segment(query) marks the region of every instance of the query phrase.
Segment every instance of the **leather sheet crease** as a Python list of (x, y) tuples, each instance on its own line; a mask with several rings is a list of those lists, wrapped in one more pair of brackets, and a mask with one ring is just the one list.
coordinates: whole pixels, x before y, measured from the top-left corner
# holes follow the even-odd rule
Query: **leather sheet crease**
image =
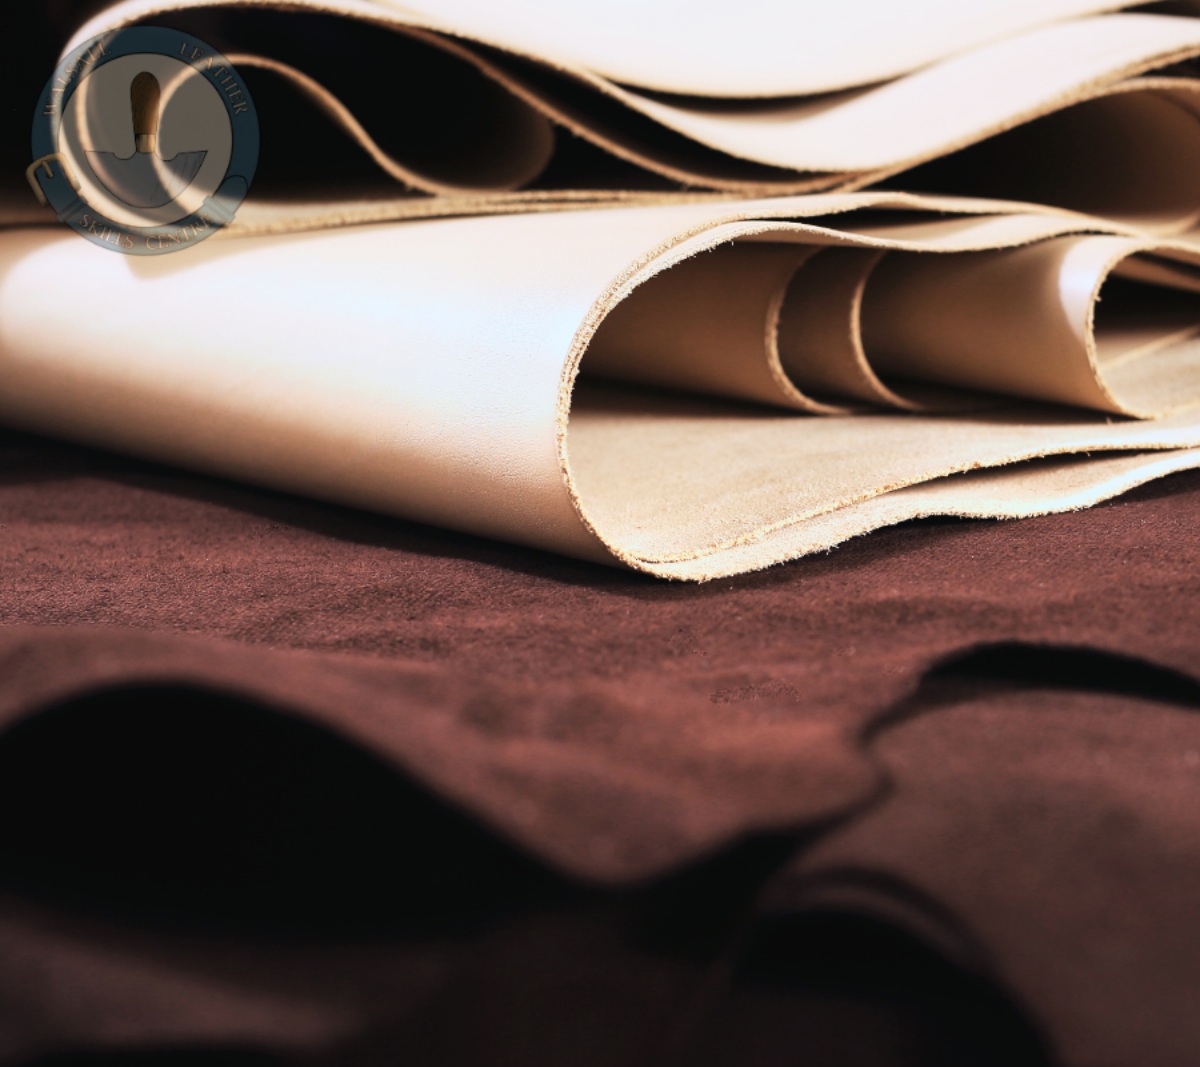
[[(1200, 18), (1080, 0), (1029, 9), (989, 2), (966, 19), (938, 0), (903, 32), (848, 5), (750, 6), (746, 20), (786, 18), (857, 46), (804, 65), (747, 35), (727, 47), (718, 20), (691, 27), (697, 43), (666, 62), (543, 17), (505, 20), (485, 5), (291, 0), (126, 1), (81, 28), (75, 40), (138, 21), (187, 27), (229, 54), (263, 91), (262, 123), (321, 121), (332, 147), (319, 173), (286, 137), (234, 226), (203, 246), (157, 259), (112, 256), (47, 226), (9, 226), (0, 236), (0, 416), (6, 424), (671, 578), (706, 580), (821, 551), (883, 525), (932, 514), (1008, 518), (1085, 507), (1167, 472), (1200, 465), (1200, 85)], [(447, 138), (403, 116), (443, 106)], [(63, 278), (71, 278), (71, 315), (61, 314)]]

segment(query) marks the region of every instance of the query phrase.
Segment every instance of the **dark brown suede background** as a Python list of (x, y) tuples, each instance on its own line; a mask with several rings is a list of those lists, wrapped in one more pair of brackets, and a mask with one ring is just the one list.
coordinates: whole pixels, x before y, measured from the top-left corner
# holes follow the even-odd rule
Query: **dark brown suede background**
[(161, 1062), (503, 1064), (971, 1064), (1186, 1065), (1200, 1060), (1200, 671), (1197, 667), (1200, 475), (1179, 475), (1087, 512), (1015, 523), (923, 522), (878, 532), (825, 556), (707, 586), (679, 585), (223, 482), (41, 439), (5, 434), (0, 451), (0, 1063)]

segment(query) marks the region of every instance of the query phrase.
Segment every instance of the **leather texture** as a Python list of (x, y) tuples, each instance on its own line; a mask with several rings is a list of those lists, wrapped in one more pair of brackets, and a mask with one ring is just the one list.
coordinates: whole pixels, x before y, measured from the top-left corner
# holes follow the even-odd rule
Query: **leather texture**
[[(1200, 55), (1200, 18), (1090, 0), (1015, 4), (752, 3), (732, 14), (681, 19), (675, 7), (620, 4), (568, 21), (537, 0), (502, 10), (468, 0), (406, 4), (367, 0), (123, 0), (80, 29), (74, 40), (156, 19), (192, 29), (270, 87), (263, 122), (293, 124), (272, 143), (292, 183), (251, 201), (221, 237), (176, 257), (123, 260), (42, 228), (0, 233), (0, 415), (6, 423), (327, 499), (676, 578), (707, 580), (819, 551), (883, 525), (931, 514), (1008, 517), (1083, 507), (1161, 474), (1195, 465), (1200, 457), (1200, 83), (1187, 63)], [(376, 179), (355, 185), (312, 176), (314, 121), (340, 135), (333, 171), (364, 163)], [(664, 50), (663, 26), (680, 33)]]
[[(1138, 131), (1130, 156), (1140, 184), (1174, 191), (1151, 198), (1178, 226), (1195, 220), (1195, 205), (1187, 190), (1188, 165), (1200, 152), (1195, 83), (1172, 66), (1200, 55), (1200, 21), (1185, 14), (1141, 13), (1139, 5), (1067, 0), (1033, 6), (990, 1), (967, 8), (941, 0), (901, 6), (864, 0), (851, 4), (757, 3), (725, 13), (684, 19), (672, 4), (577, 8), (567, 20), (528, 0), (516, 11), (468, 1), (401, 5), (381, 0), (124, 0), (79, 30), (73, 43), (122, 25), (166, 19), (202, 30), (241, 64), (269, 71), (320, 118), (342, 129), (389, 180), (436, 197), (528, 188), (543, 170), (556, 188), (561, 177), (551, 164), (568, 132), (614, 160), (633, 165), (632, 174), (589, 187), (587, 168), (561, 183), (604, 200), (605, 191), (639, 185), (661, 197), (701, 187), (740, 195), (862, 187), (1020, 128), (1035, 127), (1071, 110), (1072, 150), (1050, 153), (1055, 203), (1114, 215), (1136, 210), (1124, 188), (1110, 189), (1105, 203), (1095, 203), (1096, 153), (1115, 141), (1094, 130), (1120, 120)], [(460, 141), (486, 135), (459, 132), (456, 143), (415, 149), (411, 140), (386, 147), (388, 120), (380, 118), (379, 97), (394, 97), (404, 109), (449, 109), (445, 120), (466, 131), (473, 115), (486, 111), (506, 136), (488, 139), (487, 150), (464, 153)], [(322, 44), (328, 18), (357, 27), (354, 57), (340, 56)], [(1032, 132), (1021, 154), (1043, 169), (1041, 142), (1058, 140), (1058, 122), (1050, 132)], [(1145, 96), (1160, 114), (1129, 122), (1130, 99)], [(398, 48), (417, 74), (407, 77), (386, 61)], [(1024, 167), (1014, 167), (1001, 183), (1020, 189)], [(376, 130), (356, 115), (375, 115)], [(954, 183), (928, 191), (959, 192)]]
[[(1197, 250), (1187, 241), (1152, 239), (1114, 223), (999, 203), (850, 192), (716, 205), (675, 205), (348, 228), (270, 238), (214, 240), (186, 254), (149, 259), (106, 255), (71, 235), (32, 229), (2, 235), (0, 414), (8, 423), (303, 493), (674, 577), (710, 578), (817, 551), (878, 526), (922, 514), (1023, 515), (1077, 507), (1198, 460), (1200, 417), (1194, 372)], [(863, 397), (826, 389), (828, 415), (789, 371), (829, 330), (786, 311), (794, 277), (833, 309), (845, 330), (849, 366), (917, 385), (897, 410), (850, 411)], [(1109, 334), (1095, 310), (1102, 292), (1120, 282), (1133, 326)], [(831, 255), (865, 258), (865, 283), (846, 288), (837, 272), (813, 277), (812, 267)], [(1125, 392), (1166, 397), (1163, 411), (1136, 409), (1107, 378), (1107, 365), (1125, 367)], [(1082, 452), (1093, 457), (981, 475), (979, 469)], [(73, 315), (57, 312), (68, 279)]]

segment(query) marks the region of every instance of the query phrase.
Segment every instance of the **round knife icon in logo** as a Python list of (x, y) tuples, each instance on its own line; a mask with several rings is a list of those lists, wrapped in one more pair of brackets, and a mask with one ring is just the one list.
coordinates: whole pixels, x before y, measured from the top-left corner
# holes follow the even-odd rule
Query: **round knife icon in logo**
[(207, 150), (180, 152), (167, 161), (157, 153), (157, 139), (161, 93), (158, 79), (147, 70), (136, 75), (131, 84), (131, 107), (135, 146), (133, 154), (124, 158), (114, 152), (90, 150), (87, 154), (93, 171), (108, 190), (125, 203), (135, 208), (160, 208), (178, 199), (192, 182), (207, 156)]
[(230, 222), (248, 191), (258, 160), (258, 124), (253, 102), (237, 71), (221, 54), (187, 33), (154, 27), (134, 27), (93, 38), (64, 59), (39, 100), (33, 131), (34, 160), (26, 172), (35, 196), (64, 222), (97, 245), (130, 254), (151, 255), (179, 250), (199, 242)]

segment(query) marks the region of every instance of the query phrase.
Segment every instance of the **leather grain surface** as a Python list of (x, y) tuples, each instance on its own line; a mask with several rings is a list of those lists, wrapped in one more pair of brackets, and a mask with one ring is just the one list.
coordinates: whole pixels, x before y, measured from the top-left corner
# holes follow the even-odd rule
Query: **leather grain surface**
[(556, 1062), (582, 1048), (595, 1064), (765, 1062), (800, 1053), (895, 1064), (1093, 1062), (1181, 1064), (1196, 1050), (1186, 1007), (1200, 980), (1191, 950), (1196, 840), (1187, 823), (1197, 787), (1197, 476), (1180, 474), (1088, 512), (1003, 524), (943, 520), (898, 526), (801, 565), (694, 587), (654, 583), (646, 577), (215, 481), (33, 438), (6, 436), (0, 485), (4, 827), (2, 834), (4, 1063), (50, 1062), (68, 1050), (258, 1056), (262, 1062), (376, 1063), (414, 1054), (424, 1063)]

